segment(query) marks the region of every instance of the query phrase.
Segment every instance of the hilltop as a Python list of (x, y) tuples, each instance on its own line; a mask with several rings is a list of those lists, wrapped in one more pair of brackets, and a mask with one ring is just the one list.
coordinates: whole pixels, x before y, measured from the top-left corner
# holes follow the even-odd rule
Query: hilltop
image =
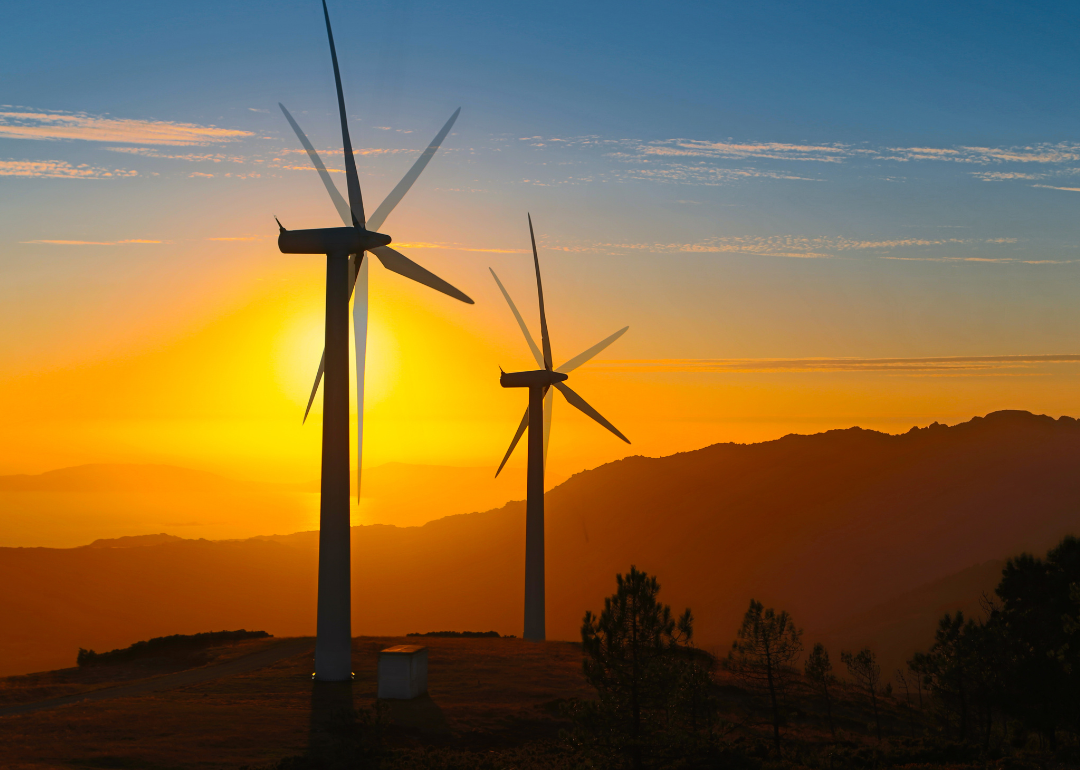
[[(856, 428), (747, 445), (723, 444), (661, 458), (631, 457), (573, 476), (547, 496), (548, 636), (576, 640), (584, 609), (598, 609), (616, 574), (634, 565), (660, 577), (665, 599), (677, 610), (693, 608), (700, 645), (726, 648), (751, 597), (790, 610), (809, 637), (851, 646), (875, 640), (884, 664), (892, 665), (926, 642), (940, 612), (960, 607), (977, 608), (978, 594), (996, 583), (995, 568), (969, 570), (1025, 550), (1040, 552), (1080, 526), (1080, 422), (1006, 410), (950, 427), (936, 424), (895, 436)], [(278, 636), (311, 634), (314, 626), (317, 532), (231, 541), (175, 540), (127, 548), (0, 549), (0, 580), (22, 589), (0, 595), (0, 612), (9, 621), (0, 630), (1, 674), (70, 665), (79, 646), (110, 649), (147, 637), (230, 627), (262, 628)], [(353, 527), (355, 633), (400, 635), (412, 631), (493, 628), (504, 634), (520, 634), (525, 504), (513, 501), (496, 510), (445, 517), (418, 527), (372, 526)]]

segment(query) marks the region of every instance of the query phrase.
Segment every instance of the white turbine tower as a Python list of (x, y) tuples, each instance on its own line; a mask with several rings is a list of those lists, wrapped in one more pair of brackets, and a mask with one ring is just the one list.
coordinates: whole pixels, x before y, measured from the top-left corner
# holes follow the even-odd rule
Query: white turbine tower
[(315, 678), (321, 681), (346, 681), (351, 678), (351, 590), (348, 359), (348, 303), (354, 287), (359, 281), (353, 324), (356, 333), (358, 401), (362, 449), (363, 395), (367, 321), (367, 251), (375, 255), (386, 268), (471, 305), (472, 299), (390, 247), (391, 237), (375, 231), (423, 170), (449, 131), (458, 113), (453, 115), (440, 134), (367, 222), (349, 131), (341, 80), (326, 2), (322, 0), (334, 73), (342, 135), (348, 202), (337, 191), (316, 152), (288, 111), (281, 108), (314, 163), (346, 226), (308, 230), (287, 230), (279, 224), (279, 248), (283, 253), (327, 255), (325, 346), (309, 409), (320, 380), (324, 378), (317, 627)]

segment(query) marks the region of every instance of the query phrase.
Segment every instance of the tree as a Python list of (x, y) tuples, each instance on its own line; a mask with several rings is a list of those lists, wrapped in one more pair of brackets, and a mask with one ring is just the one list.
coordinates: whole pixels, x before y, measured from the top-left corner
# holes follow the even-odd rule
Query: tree
[(795, 676), (792, 664), (802, 651), (801, 637), (802, 631), (795, 626), (787, 611), (776, 613), (772, 607), (766, 610), (760, 602), (752, 599), (728, 658), (729, 668), (750, 687), (767, 695), (771, 710), (775, 745), (779, 748), (785, 697)]
[(875, 654), (868, 647), (855, 654), (845, 651), (841, 653), (841, 659), (856, 682), (868, 692), (870, 696), (878, 741), (882, 741), (880, 717), (877, 700), (878, 687), (880, 682), (881, 668), (877, 663)]
[(833, 740), (837, 738), (831, 710), (831, 698), (830, 687), (834, 684), (836, 679), (832, 672), (832, 667), (827, 650), (822, 643), (816, 643), (804, 664), (804, 674), (811, 687), (822, 699), (825, 706), (828, 723)]
[[(634, 770), (642, 769), (652, 733), (667, 726), (665, 717), (674, 698), (701, 678), (694, 674), (688, 684), (687, 661), (694, 662), (687, 649), (692, 635), (693, 616), (688, 608), (677, 620), (672, 615), (670, 607), (656, 600), (660, 587), (657, 580), (632, 566), (628, 575), (616, 575), (617, 591), (604, 600), (604, 609), (598, 617), (587, 611), (581, 628), (585, 678), (597, 691), (599, 697), (595, 709), (585, 716), (593, 735), (600, 734), (610, 748), (627, 755)], [(697, 699), (691, 695), (688, 699), (696, 703)]]

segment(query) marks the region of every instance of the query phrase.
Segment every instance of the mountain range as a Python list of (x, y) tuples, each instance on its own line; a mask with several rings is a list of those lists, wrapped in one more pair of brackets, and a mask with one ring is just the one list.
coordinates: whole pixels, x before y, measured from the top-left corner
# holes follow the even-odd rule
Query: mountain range
[[(978, 613), (982, 595), (993, 590), (1004, 559), (1025, 550), (1040, 553), (1080, 526), (1080, 421), (1003, 410), (950, 427), (936, 424), (895, 435), (854, 428), (746, 445), (722, 444), (661, 458), (630, 457), (575, 475), (547, 493), (547, 637), (575, 640), (585, 609), (598, 611), (615, 586), (614, 575), (634, 565), (660, 577), (662, 599), (676, 611), (692, 608), (698, 644), (722, 652), (730, 643), (751, 597), (790, 612), (810, 643), (821, 639), (833, 647), (875, 646), (887, 673), (918, 648), (927, 647), (940, 613), (957, 609)], [(314, 628), (318, 532), (297, 534), (214, 541), (158, 535), (142, 539), (101, 540), (79, 548), (0, 548), (0, 580), (10, 589), (0, 593), (0, 674), (72, 665), (78, 648), (111, 649), (153, 636), (235, 628), (262, 629), (278, 635), (311, 634)], [(524, 502), (517, 501), (483, 512), (448, 516), (413, 528), (379, 524), (353, 527), (353, 625), (357, 635), (396, 635), (414, 631), (495, 629), (504, 634), (521, 634), (524, 555)]]

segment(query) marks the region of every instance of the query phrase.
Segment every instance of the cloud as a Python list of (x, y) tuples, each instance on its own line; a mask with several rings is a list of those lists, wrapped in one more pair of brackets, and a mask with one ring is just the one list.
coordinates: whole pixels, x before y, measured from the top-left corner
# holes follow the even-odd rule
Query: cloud
[(1080, 188), (1072, 187), (1063, 187), (1040, 184), (1032, 185), (1032, 187), (1042, 188), (1063, 191), (1080, 192)]
[(0, 160), (0, 176), (83, 179), (94, 179), (138, 176), (135, 170), (107, 169), (84, 164), (74, 165), (64, 161), (55, 160), (35, 161)]
[(246, 162), (245, 158), (241, 156), (218, 153), (192, 153), (170, 154), (146, 147), (108, 147), (109, 151), (118, 152), (160, 159), (182, 160), (192, 162), (212, 162), (217, 163), (221, 162), (242, 163)]
[(968, 356), (921, 358), (809, 358), (787, 359), (707, 359), (597, 360), (590, 365), (609, 371), (631, 372), (769, 373), (825, 373), (848, 372), (909, 373), (938, 373), (989, 372), (1008, 370), (1031, 369), (1039, 365), (1080, 363), (1080, 354), (1056, 355)]
[(27, 111), (23, 112), (0, 112), (0, 138), (51, 140), (71, 139), (111, 143), (182, 146), (232, 141), (254, 135), (249, 132), (178, 122), (110, 118), (82, 113), (54, 111)]
[(108, 246), (134, 244), (160, 244), (169, 243), (169, 241), (141, 239), (131, 239), (103, 242), (72, 240), (35, 240), (23, 241), (19, 243), (26, 244), (59, 245), (72, 246), (85, 246), (89, 245), (100, 246)]
[(637, 154), (641, 156), (685, 156), (727, 158), (761, 158), (783, 160), (827, 162), (840, 162), (846, 157), (867, 152), (847, 145), (835, 144), (813, 145), (770, 142), (742, 143), (684, 139), (673, 139), (639, 144)]
[(984, 181), (1003, 181), (1019, 179), (1032, 180), (1044, 178), (1045, 174), (1036, 174), (1020, 172), (972, 172), (972, 175)]
[(403, 250), (406, 249), (425, 249), (429, 248), (456, 251), (491, 253), (529, 253), (524, 249), (473, 248), (454, 243), (431, 243), (427, 242), (395, 243), (393, 245), (395, 249)]
[[(578, 244), (563, 246), (557, 244), (548, 246), (554, 250), (577, 253), (617, 253), (621, 251), (646, 251), (654, 253), (730, 253), (789, 258), (842, 258), (846, 252), (871, 251), (892, 252), (899, 249), (921, 249), (944, 246), (988, 246), (1017, 243), (1016, 238), (998, 238), (990, 239), (968, 238), (864, 240), (841, 237), (810, 237), (787, 235), (771, 236), (733, 236), (709, 238), (690, 243), (625, 243), (597, 242), (586, 245)], [(972, 257), (897, 257), (886, 254), (880, 258), (944, 261), (962, 260), (971, 261), (1016, 261), (1007, 259)]]

